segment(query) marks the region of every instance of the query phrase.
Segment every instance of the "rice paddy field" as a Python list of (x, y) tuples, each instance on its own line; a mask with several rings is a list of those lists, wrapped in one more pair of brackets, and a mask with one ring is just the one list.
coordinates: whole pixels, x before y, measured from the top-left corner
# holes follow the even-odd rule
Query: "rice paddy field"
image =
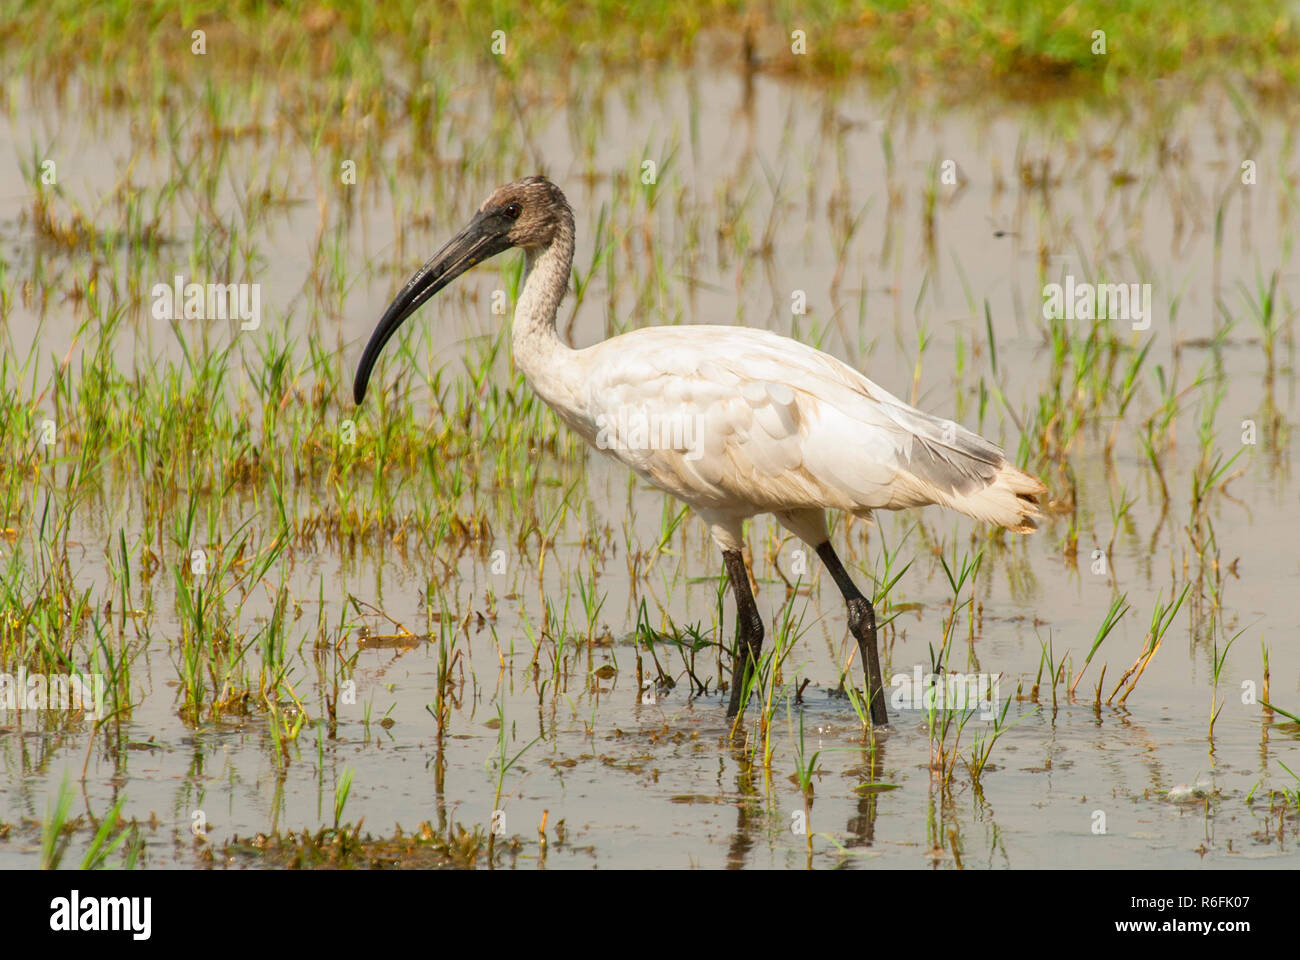
[[(66, 867), (244, 869), (294, 867), (967, 869), (1300, 867), (1300, 691), (1296, 322), (1300, 306), (1297, 33), (1295, 5), (992, 4), (661, 7), (494, 3), (74, 4), (0, 2), (0, 869)], [(651, 324), (733, 323), (773, 330), (832, 353), (904, 400), (983, 434), (1049, 487), (1039, 531), (1021, 537), (936, 508), (833, 521), (833, 545), (877, 608), (891, 724), (872, 730), (842, 599), (814, 554), (765, 517), (746, 527), (766, 641), (749, 707), (735, 724), (726, 717), (736, 613), (719, 555), (702, 522), (564, 428), (511, 364), (510, 329), (524, 258), (508, 253), (465, 275), (401, 328), (357, 407), (351, 383), (365, 341), (394, 294), (502, 182), (542, 171), (564, 188), (577, 216), (577, 255), (558, 330), (575, 347)], [(923, 677), (986, 677), (997, 691), (989, 706), (926, 701)]]

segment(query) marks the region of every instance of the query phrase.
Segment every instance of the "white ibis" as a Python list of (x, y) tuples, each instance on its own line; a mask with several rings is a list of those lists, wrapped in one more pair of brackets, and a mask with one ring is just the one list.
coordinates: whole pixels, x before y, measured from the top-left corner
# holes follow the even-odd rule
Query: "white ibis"
[(409, 280), (384, 314), (363, 353), (354, 384), (355, 402), (362, 403), (377, 356), (401, 324), (454, 278), (479, 263), (514, 246), (525, 250), (526, 276), (513, 319), (512, 356), (531, 387), (578, 435), (691, 507), (703, 519), (722, 554), (737, 605), (738, 623), (728, 717), (739, 711), (743, 686), (757, 663), (764, 632), (742, 555), (742, 523), (751, 516), (768, 513), (819, 553), (847, 603), (848, 625), (863, 654), (872, 725), (888, 723), (872, 606), (847, 573), (829, 542), (824, 510), (837, 509), (864, 518), (874, 511), (938, 504), (1023, 534), (1033, 530), (1040, 515), (1035, 497), (1047, 490), (1040, 480), (1008, 462), (999, 447), (954, 423), (908, 406), (841, 361), (801, 343), (766, 331), (733, 326), (695, 325), (641, 328), (582, 349), (571, 349), (557, 335), (556, 314), (568, 285), (575, 244), (574, 217), (560, 188), (537, 175), (495, 189), (466, 226)]

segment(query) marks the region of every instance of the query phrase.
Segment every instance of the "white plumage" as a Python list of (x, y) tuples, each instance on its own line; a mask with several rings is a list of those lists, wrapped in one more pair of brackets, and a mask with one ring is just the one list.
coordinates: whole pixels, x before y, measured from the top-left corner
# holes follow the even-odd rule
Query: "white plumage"
[[(873, 510), (942, 504), (984, 521), (1027, 533), (1040, 513), (1030, 497), (1045, 490), (1040, 482), (1007, 462), (1000, 449), (957, 424), (924, 413), (904, 403), (846, 364), (799, 342), (764, 330), (718, 326), (645, 327), (566, 355), (551, 353), (546, 364), (533, 364), (516, 348), (516, 358), (530, 383), (584, 439), (692, 507), (707, 520), (721, 549), (739, 549), (740, 521), (759, 513), (770, 513), (815, 547), (825, 539), (825, 525), (807, 515), (830, 507), (864, 517)], [(609, 445), (608, 423), (649, 423), (652, 438), (681, 440), (672, 447)], [(688, 425), (672, 432), (653, 425), (677, 423)]]

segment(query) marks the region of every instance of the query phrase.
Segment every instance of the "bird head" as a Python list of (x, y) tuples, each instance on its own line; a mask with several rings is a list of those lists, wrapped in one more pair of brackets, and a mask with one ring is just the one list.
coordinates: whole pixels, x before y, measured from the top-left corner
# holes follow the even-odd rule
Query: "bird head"
[(511, 182), (496, 189), (483, 203), (465, 228), (436, 253), (404, 286), (382, 316), (363, 353), (354, 383), (354, 400), (362, 404), (373, 368), (384, 346), (405, 320), (454, 279), (477, 264), (513, 247), (536, 251), (548, 247), (562, 231), (573, 229), (572, 213), (561, 190), (544, 176), (533, 176)]

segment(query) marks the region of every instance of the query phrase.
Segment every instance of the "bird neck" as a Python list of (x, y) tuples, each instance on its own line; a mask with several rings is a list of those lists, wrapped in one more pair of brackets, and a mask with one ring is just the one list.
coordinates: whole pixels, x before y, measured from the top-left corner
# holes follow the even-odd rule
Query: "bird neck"
[(561, 342), (556, 329), (556, 319), (559, 306), (567, 290), (574, 252), (574, 228), (570, 221), (563, 225), (551, 243), (545, 247), (527, 249), (523, 287), (514, 313), (512, 344), (515, 361), (530, 382), (560, 353), (571, 352), (570, 348)]

